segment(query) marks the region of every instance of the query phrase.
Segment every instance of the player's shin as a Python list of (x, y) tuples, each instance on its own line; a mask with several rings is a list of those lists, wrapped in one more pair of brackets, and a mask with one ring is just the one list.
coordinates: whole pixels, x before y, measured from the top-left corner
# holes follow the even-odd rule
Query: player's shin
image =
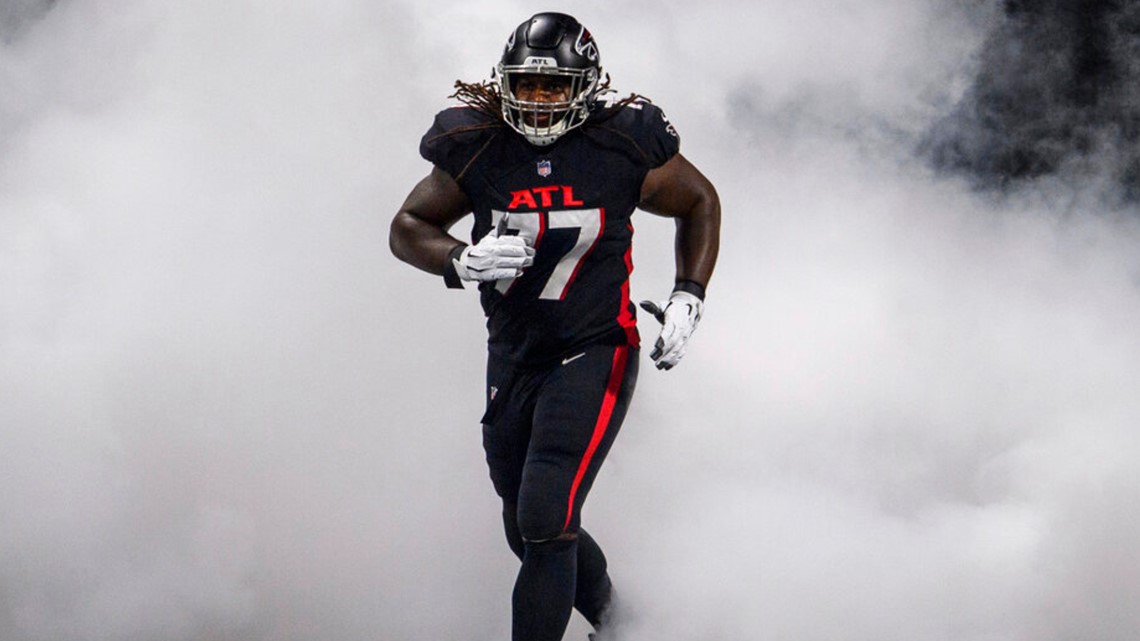
[(575, 600), (575, 607), (592, 626), (598, 628), (604, 623), (605, 615), (611, 599), (612, 585), (607, 570), (607, 561), (601, 549), (587, 532), (580, 530), (578, 536), (577, 565), (577, 576)]
[(557, 538), (541, 542), (527, 542), (523, 561), (513, 592), (513, 641), (561, 641), (569, 621), (574, 602), (577, 564), (577, 540), (573, 538)]

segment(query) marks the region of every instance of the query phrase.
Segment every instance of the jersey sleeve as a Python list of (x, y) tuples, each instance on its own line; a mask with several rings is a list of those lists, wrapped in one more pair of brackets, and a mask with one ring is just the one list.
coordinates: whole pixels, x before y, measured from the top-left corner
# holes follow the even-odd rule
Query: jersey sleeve
[(660, 108), (650, 103), (640, 103), (642, 107), (637, 130), (639, 143), (648, 156), (650, 167), (659, 167), (679, 152), (680, 138), (675, 128)]
[(678, 134), (661, 109), (647, 100), (638, 99), (617, 109), (602, 112), (597, 122), (599, 131), (618, 133), (617, 137), (607, 135), (606, 139), (598, 139), (598, 143), (617, 149), (627, 149), (636, 160), (651, 169), (662, 165), (679, 152), (680, 140)]

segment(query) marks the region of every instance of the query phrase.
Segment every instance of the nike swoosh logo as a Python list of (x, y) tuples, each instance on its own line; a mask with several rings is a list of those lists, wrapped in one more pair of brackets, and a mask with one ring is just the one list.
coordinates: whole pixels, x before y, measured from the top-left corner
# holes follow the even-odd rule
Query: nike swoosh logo
[(562, 361), (562, 365), (565, 365), (579, 358), (583, 357), (585, 354), (584, 352), (577, 355), (570, 357), (564, 358)]

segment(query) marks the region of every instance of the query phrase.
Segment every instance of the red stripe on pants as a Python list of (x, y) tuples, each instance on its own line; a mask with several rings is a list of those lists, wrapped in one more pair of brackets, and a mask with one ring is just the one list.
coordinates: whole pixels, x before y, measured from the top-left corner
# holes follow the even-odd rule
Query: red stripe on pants
[(570, 490), (566, 519), (563, 527), (565, 531), (569, 526), (573, 517), (576, 494), (594, 455), (607, 430), (621, 387), (629, 352), (629, 346), (620, 346), (615, 348), (613, 363), (605, 394), (590, 442), (579, 466)]

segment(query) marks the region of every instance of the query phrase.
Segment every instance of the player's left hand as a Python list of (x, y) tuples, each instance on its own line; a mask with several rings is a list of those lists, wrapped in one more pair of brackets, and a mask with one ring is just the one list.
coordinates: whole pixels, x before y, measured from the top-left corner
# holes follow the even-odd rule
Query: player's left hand
[(649, 357), (655, 362), (658, 369), (669, 370), (679, 362), (684, 355), (689, 341), (703, 314), (703, 301), (691, 293), (684, 291), (674, 291), (667, 302), (659, 304), (651, 301), (641, 301), (640, 306), (654, 316), (662, 325), (662, 330)]

